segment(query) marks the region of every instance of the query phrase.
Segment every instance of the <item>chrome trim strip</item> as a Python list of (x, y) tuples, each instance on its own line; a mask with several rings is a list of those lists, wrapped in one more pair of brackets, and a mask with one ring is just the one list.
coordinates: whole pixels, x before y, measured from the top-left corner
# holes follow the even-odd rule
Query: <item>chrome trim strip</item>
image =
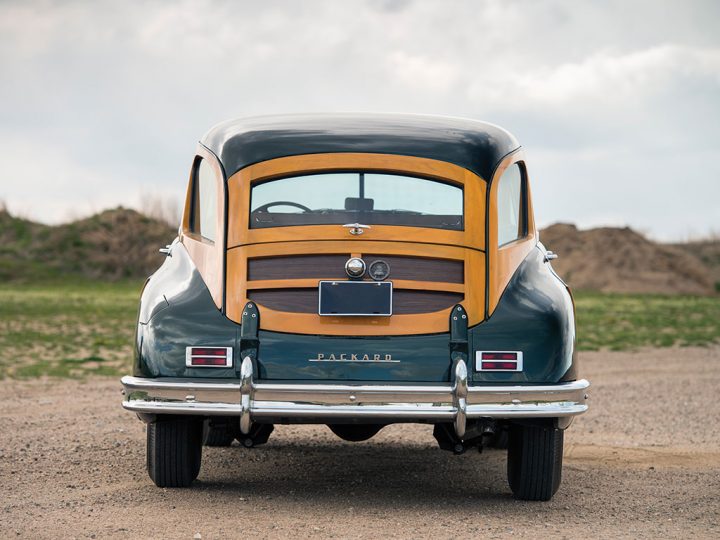
[(457, 362), (454, 369), (454, 385), (383, 385), (254, 383), (252, 361), (248, 356), (242, 361), (240, 381), (165, 378), (153, 379), (127, 376), (122, 378), (125, 396), (123, 407), (128, 410), (142, 413), (240, 416), (241, 427), (244, 433), (249, 433), (253, 418), (358, 418), (373, 418), (391, 421), (452, 421), (459, 437), (464, 436), (466, 419), (484, 417), (503, 418), (570, 417), (587, 411), (589, 381), (582, 380), (552, 385), (468, 386), (466, 362)]

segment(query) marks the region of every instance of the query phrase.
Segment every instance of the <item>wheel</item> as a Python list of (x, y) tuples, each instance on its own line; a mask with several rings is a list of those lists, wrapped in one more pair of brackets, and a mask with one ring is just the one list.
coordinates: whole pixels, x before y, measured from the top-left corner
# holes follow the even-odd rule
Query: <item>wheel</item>
[(509, 432), (507, 471), (510, 487), (515, 497), (522, 500), (545, 501), (550, 500), (559, 487), (561, 479), (563, 444), (563, 431), (552, 426), (532, 425), (511, 425)]
[(212, 419), (204, 425), (203, 443), (205, 446), (212, 447), (226, 447), (230, 446), (235, 438), (238, 431), (231, 424), (226, 422), (216, 423)]
[(385, 426), (382, 424), (328, 424), (328, 426), (333, 433), (345, 441), (354, 442), (358, 442), (368, 440), (378, 433)]
[(194, 418), (178, 417), (160, 417), (154, 422), (147, 425), (147, 468), (149, 476), (158, 487), (187, 487), (197, 478), (201, 463), (203, 425), (202, 420)]

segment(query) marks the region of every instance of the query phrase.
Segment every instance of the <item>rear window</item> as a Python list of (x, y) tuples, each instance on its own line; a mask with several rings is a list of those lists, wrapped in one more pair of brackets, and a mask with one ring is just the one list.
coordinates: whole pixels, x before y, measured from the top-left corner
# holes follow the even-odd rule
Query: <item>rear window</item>
[(498, 223), (498, 245), (502, 246), (523, 237), (527, 234), (525, 193), (523, 174), (519, 164), (514, 164), (504, 172), (499, 181), (497, 193)]
[(463, 191), (461, 187), (429, 179), (395, 174), (355, 172), (339, 172), (287, 177), (254, 185), (251, 191), (250, 228), (359, 223), (371, 225), (395, 225), (457, 230), (463, 230)]
[(209, 163), (202, 159), (198, 159), (194, 171), (191, 205), (190, 224), (190, 231), (201, 236), (206, 239), (215, 242), (216, 236), (217, 202), (216, 179), (213, 171)]

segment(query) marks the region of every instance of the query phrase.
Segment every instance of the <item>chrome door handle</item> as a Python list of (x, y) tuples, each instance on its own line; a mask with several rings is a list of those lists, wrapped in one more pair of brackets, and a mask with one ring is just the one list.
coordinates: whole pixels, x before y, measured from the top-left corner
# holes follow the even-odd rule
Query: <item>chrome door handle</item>
[(546, 251), (545, 256), (546, 263), (547, 262), (557, 259), (559, 257), (558, 256), (555, 252), (551, 251)]
[(167, 245), (163, 248), (159, 248), (159, 252), (166, 255), (167, 256), (172, 256), (171, 253), (171, 249), (172, 245)]

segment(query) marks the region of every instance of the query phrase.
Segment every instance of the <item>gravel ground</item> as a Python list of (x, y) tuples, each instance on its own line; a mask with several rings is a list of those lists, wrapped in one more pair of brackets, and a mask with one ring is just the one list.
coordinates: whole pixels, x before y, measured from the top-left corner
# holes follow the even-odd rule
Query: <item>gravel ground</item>
[(62, 380), (0, 381), (0, 531), (3, 537), (156, 538), (295, 537), (386, 538), (617, 537), (640, 538), (673, 537), (720, 538), (720, 402), (715, 395), (720, 385), (720, 347), (687, 349), (654, 349), (631, 353), (583, 353), (581, 357), (583, 375), (592, 381), (591, 412), (577, 419), (566, 434), (563, 484), (551, 503), (515, 502), (505, 481), (505, 453), (496, 449), (456, 456), (436, 448), (429, 426), (401, 425), (387, 427), (367, 443), (340, 442), (325, 426), (278, 426), (267, 445), (249, 450), (238, 447), (205, 449), (200, 477), (192, 489), (157, 489), (145, 474), (145, 426), (121, 407), (118, 381), (96, 378), (83, 382)]

